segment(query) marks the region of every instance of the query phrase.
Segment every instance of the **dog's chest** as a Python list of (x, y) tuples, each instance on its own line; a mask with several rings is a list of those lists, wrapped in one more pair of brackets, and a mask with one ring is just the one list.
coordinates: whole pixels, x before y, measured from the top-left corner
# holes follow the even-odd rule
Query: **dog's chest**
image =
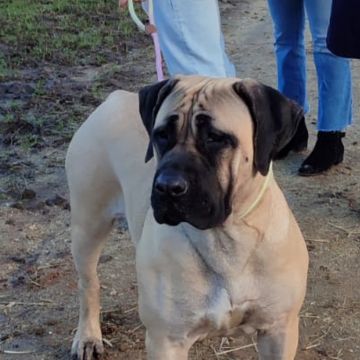
[(171, 328), (176, 329), (176, 333), (198, 338), (202, 338), (214, 334), (231, 334), (242, 331), (248, 333), (261, 329), (265, 329), (271, 325), (272, 319), (268, 316), (270, 308), (263, 310), (266, 306), (249, 258), (253, 249), (244, 247), (239, 248), (233, 244), (226, 242), (227, 238), (220, 243), (214, 235), (203, 237), (203, 233), (193, 232), (189, 237), (187, 233), (171, 231), (167, 235), (164, 230), (159, 237), (153, 236), (142, 239), (137, 250), (137, 263), (139, 283), (140, 309), (144, 323), (151, 323), (168, 328), (171, 323)]
[[(220, 288), (216, 291), (213, 290), (207, 294), (206, 305), (203, 309), (199, 309), (196, 313), (202, 315), (194, 318), (194, 325), (189, 334), (198, 336), (203, 338), (209, 335), (231, 335), (243, 332), (250, 334), (260, 330), (266, 330), (273, 324), (274, 320), (271, 309), (266, 309), (266, 304), (260, 299), (251, 299), (251, 291), (247, 292), (247, 287), (244, 283), (244, 295), (233, 296), (229, 293), (229, 289)], [(241, 289), (241, 282), (236, 284), (239, 290)], [(254, 298), (256, 291), (253, 292)]]

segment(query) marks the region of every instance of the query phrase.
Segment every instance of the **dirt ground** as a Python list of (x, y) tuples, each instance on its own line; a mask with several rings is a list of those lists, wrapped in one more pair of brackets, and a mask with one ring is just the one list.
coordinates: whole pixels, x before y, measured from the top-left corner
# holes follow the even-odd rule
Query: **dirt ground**
[[(75, 273), (70, 252), (68, 196), (64, 171), (64, 158), (68, 141), (58, 144), (52, 143), (30, 150), (15, 146), (0, 145), (0, 196), (0, 235), (0, 360), (68, 359), (72, 337), (77, 324), (78, 305)], [(324, 175), (310, 178), (297, 177), (296, 170), (306, 154), (297, 154), (275, 164), (275, 174), (303, 231), (310, 255), (310, 267), (307, 296), (301, 315), (301, 337), (297, 359), (302, 360), (329, 359), (360, 360), (360, 167), (359, 163), (360, 155), (360, 61), (353, 61), (353, 70), (355, 123), (349, 130), (345, 139), (345, 162)], [(134, 252), (125, 225), (122, 221), (114, 230), (101, 258), (99, 269), (102, 285), (102, 327), (104, 338), (111, 342), (112, 347), (106, 346), (106, 359), (144, 359), (144, 330), (137, 315), (136, 300), (137, 288), (134, 269)], [(240, 77), (253, 77), (276, 87), (275, 63), (273, 54), (271, 24), (264, 0), (228, 1), (221, 2), (225, 34), (227, 45)], [(48, 70), (49, 79), (55, 80), (48, 86), (59, 89), (56, 98), (49, 96), (50, 104), (56, 102), (65, 108), (69, 102), (83, 102), (83, 120), (98, 102), (83, 96), (87, 85), (108, 71), (111, 64), (101, 67), (53, 68)], [(155, 80), (151, 48), (138, 43), (117, 66), (106, 86), (107, 93), (118, 88), (134, 90)], [(256, 359), (256, 347), (253, 339), (245, 337), (206, 340), (195, 345), (191, 352), (190, 359)], [(313, 111), (306, 118), (311, 134), (310, 149), (314, 144), (317, 94), (315, 72), (309, 49), (309, 95)], [(23, 82), (11, 91), (26, 93), (26, 73)], [(1, 100), (3, 107), (6, 96)]]

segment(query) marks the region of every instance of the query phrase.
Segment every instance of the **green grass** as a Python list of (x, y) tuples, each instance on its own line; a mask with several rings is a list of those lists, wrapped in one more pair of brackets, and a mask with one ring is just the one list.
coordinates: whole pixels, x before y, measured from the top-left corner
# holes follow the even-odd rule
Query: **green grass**
[[(104, 99), (104, 95), (115, 88), (111, 80), (120, 79), (120, 88), (122, 78), (121, 65), (125, 63), (129, 48), (146, 49), (147, 44), (151, 43), (148, 37), (137, 30), (126, 10), (119, 11), (117, 0), (0, 0), (0, 94), (4, 91), (5, 96), (0, 99), (0, 153), (5, 149), (18, 148), (25, 150), (60, 146), (69, 142), (74, 132), (90, 112)], [(77, 79), (78, 74), (82, 72), (82, 64), (96, 74), (92, 80)]]
[(40, 66), (45, 62), (60, 65), (100, 65), (113, 59), (124, 49), (124, 43), (133, 33), (135, 28), (128, 15), (125, 11), (119, 12), (117, 0), (12, 0), (6, 1), (2, 0), (0, 4), (0, 42), (2, 46), (0, 58), (0, 79), (12, 71), (31, 66), (36, 67)]

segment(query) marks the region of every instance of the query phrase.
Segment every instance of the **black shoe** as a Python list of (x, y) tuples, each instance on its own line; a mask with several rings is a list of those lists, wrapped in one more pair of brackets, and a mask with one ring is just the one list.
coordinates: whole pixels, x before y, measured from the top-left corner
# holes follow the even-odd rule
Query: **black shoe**
[(298, 171), (299, 175), (304, 176), (310, 176), (318, 174), (323, 172), (329, 169), (333, 165), (337, 165), (343, 161), (344, 151), (344, 146), (341, 139), (345, 136), (345, 132), (334, 131), (328, 132), (318, 131), (317, 141), (313, 150), (309, 156), (305, 160), (302, 164)]
[(308, 144), (308, 131), (305, 123), (305, 119), (303, 118), (300, 122), (298, 126), (297, 130), (294, 136), (288, 144), (276, 154), (275, 160), (282, 159), (286, 157), (290, 151), (299, 152), (300, 152), (306, 149)]

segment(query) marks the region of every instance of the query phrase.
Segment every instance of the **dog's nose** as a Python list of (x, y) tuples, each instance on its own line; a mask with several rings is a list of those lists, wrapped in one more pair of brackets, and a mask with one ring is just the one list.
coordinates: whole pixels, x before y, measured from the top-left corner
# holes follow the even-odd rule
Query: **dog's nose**
[(164, 195), (169, 195), (174, 197), (178, 197), (183, 195), (187, 193), (188, 189), (188, 183), (186, 179), (182, 176), (177, 174), (170, 174), (162, 173), (157, 176), (154, 186), (156, 191)]

